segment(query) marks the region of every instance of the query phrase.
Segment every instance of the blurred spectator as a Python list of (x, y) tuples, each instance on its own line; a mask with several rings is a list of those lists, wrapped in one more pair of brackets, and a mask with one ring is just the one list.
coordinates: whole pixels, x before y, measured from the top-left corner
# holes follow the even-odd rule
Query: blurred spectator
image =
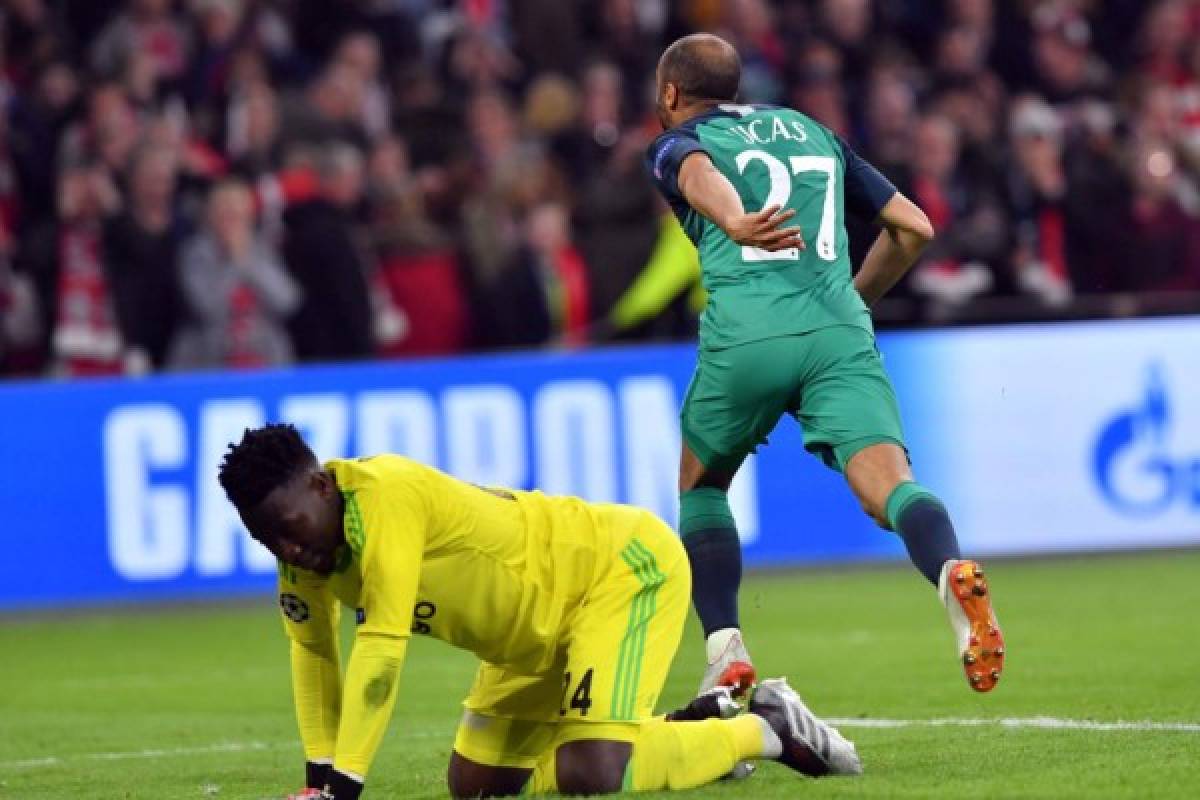
[(1009, 197), (1016, 237), (1016, 248), (1012, 259), (1016, 285), (1022, 290), (1053, 305), (1065, 303), (1071, 296), (1070, 270), (1067, 261), (1067, 237), (1064, 201), (1068, 187), (1063, 163), (1062, 124), (1058, 114), (1041, 99), (1030, 96), (1018, 100), (1011, 124), (1010, 133), (1016, 169), (1009, 175)]
[(581, 97), (577, 99), (573, 96), (557, 102), (560, 107), (579, 106), (578, 119), (556, 135), (554, 142), (556, 154), (562, 159), (572, 180), (581, 182), (605, 168), (621, 137), (625, 122), (622, 105), (622, 74), (614, 64), (601, 61), (589, 65), (583, 73)]
[(283, 364), (291, 361), (294, 355), (285, 322), (298, 308), (302, 298), (299, 289), (282, 264), (275, 250), (256, 233), (252, 194), (246, 185), (234, 179), (216, 185), (208, 195), (206, 229), (185, 243), (180, 261), (182, 291), (187, 317), (170, 350), (169, 365), (176, 369), (224, 367), (244, 368)]
[(122, 67), (116, 77), (132, 106), (140, 112), (155, 112), (159, 98), (157, 73), (153, 58), (149, 53), (138, 51), (131, 51), (123, 57)]
[(34, 374), (39, 365), (39, 340), (42, 326), (35, 288), (29, 276), (15, 271), (12, 267), (11, 259), (6, 255), (0, 262), (0, 374), (15, 375)]
[(992, 200), (997, 195), (1006, 169), (1001, 135), (1005, 132), (1002, 117), (1003, 105), (1006, 99), (989, 75), (981, 75), (972, 80), (958, 82), (943, 89), (934, 99), (931, 105), (954, 123), (960, 134), (959, 169), (970, 184), (970, 191), (988, 194), (983, 200)]
[(302, 94), (297, 94), (288, 99), (284, 107), (283, 128), (286, 147), (298, 145), (323, 146), (336, 141), (349, 143), (364, 149), (368, 138), (363, 118), (366, 84), (359, 70), (347, 63), (335, 62), (325, 69)]
[(397, 182), (382, 190), (377, 197), (372, 229), (374, 249), (377, 255), (380, 281), (385, 296), (376, 304), (378, 324), (376, 328), (380, 354), (389, 357), (446, 354), (462, 351), (468, 343), (469, 327), (468, 299), (461, 277), (461, 265), (452, 241), (429, 219), (423, 207), (419, 190), (414, 183)]
[(39, 284), (43, 318), (48, 324), (46, 329), (48, 362), (53, 373), (70, 376), (116, 374), (145, 371), (150, 365), (133, 353), (127, 362), (127, 340), (119, 326), (115, 308), (114, 283), (104, 259), (102, 236), (104, 218), (118, 210), (120, 199), (109, 173), (101, 166), (86, 163), (67, 166), (59, 177), (57, 221), (45, 225), (29, 237), (24, 255), (26, 270)]
[(225, 150), (232, 160), (232, 171), (248, 179), (255, 179), (278, 169), (282, 160), (279, 113), (277, 97), (273, 89), (266, 84), (258, 83), (244, 88), (233, 97), (227, 117)]
[(663, 0), (607, 0), (599, 5), (601, 12), (599, 40), (595, 56), (616, 65), (619, 70), (626, 103), (635, 106), (642, 103), (657, 61), (661, 33), (665, 24), (666, 16)]
[(725, 9), (724, 24), (729, 41), (738, 49), (743, 68), (739, 100), (749, 103), (777, 103), (783, 99), (782, 74), (786, 58), (786, 49), (779, 37), (771, 8), (765, 0), (731, 0), (723, 4)]
[(1068, 191), (1064, 201), (1067, 230), (1067, 256), (1072, 284), (1079, 293), (1115, 292), (1127, 287), (1122, 276), (1132, 261), (1127, 251), (1126, 230), (1129, 223), (1131, 187), (1125, 170), (1118, 135), (1116, 113), (1111, 105), (1093, 101), (1080, 108), (1080, 127), (1075, 145), (1066, 151), (1064, 159)]
[(35, 366), (40, 328), (36, 291), (29, 275), (14, 271), (13, 265), (18, 238), (17, 226), (22, 209), (15, 158), (9, 143), (5, 120), (0, 116), (0, 372), (23, 372)]
[(538, 278), (542, 286), (552, 332), (568, 344), (579, 345), (585, 343), (585, 333), (589, 320), (589, 298), (586, 266), (571, 238), (570, 221), (566, 209), (558, 204), (548, 203), (534, 207), (526, 220), (526, 234)]
[(496, 25), (497, 3), (476, 3), (466, 5), (475, 14), (466, 14), (467, 19), (462, 22), (448, 40), (445, 55), (445, 78), (452, 92), (470, 94), (514, 81), (519, 77), (520, 63), (508, 47)]
[(222, 102), (230, 90), (231, 65), (237, 53), (239, 35), (243, 32), (245, 8), (243, 0), (192, 0), (193, 12), (197, 18), (197, 38), (194, 55), (190, 62), (185, 79), (185, 93), (193, 107), (212, 107)]
[(821, 39), (812, 39), (800, 52), (795, 65), (795, 77), (789, 101), (793, 107), (812, 117), (840, 135), (847, 136), (850, 132), (850, 122), (842, 80), (842, 57), (840, 52), (826, 41)]
[(93, 87), (88, 97), (86, 114), (64, 133), (59, 158), (71, 164), (94, 160), (104, 165), (113, 173), (119, 172), (125, 165), (142, 132), (142, 122), (121, 86), (116, 83), (102, 83)]
[(288, 269), (303, 291), (303, 301), (289, 325), (298, 358), (307, 361), (325, 361), (363, 358), (374, 354), (373, 316), (367, 281), (367, 264), (363, 247), (355, 233), (354, 214), (363, 198), (365, 176), (362, 154), (350, 145), (336, 142), (325, 147), (319, 158), (319, 193), (315, 198), (289, 208), (284, 214), (285, 232), (283, 251)]
[[(630, 284), (648, 258), (657, 235), (655, 194), (642, 168), (642, 155), (650, 138), (640, 129), (628, 129), (622, 102), (622, 73), (608, 61), (593, 62), (584, 72), (581, 98), (576, 98), (570, 82), (558, 82), (553, 92), (531, 90), (527, 98), (527, 116), (530, 128), (546, 134), (551, 115), (539, 110), (540, 105), (566, 110), (569, 115), (551, 124), (553, 151), (569, 180), (575, 196), (574, 220), (578, 247), (587, 266), (592, 313), (603, 315)], [(561, 99), (549, 95), (539, 102), (540, 94), (562, 94)]]
[(127, 69), (127, 64), (140, 61), (145, 64), (145, 72), (151, 83), (178, 81), (187, 69), (190, 43), (185, 28), (172, 12), (173, 0), (126, 0), (124, 9), (106, 25), (90, 48), (90, 64), (99, 74), (114, 77)]
[(4, 82), (23, 88), (28, 87), (42, 64), (68, 57), (72, 45), (70, 33), (50, 2), (46, 0), (10, 0), (4, 4), (2, 38), (0, 50), (4, 56)]
[(959, 304), (991, 288), (994, 282), (992, 271), (982, 260), (999, 249), (997, 240), (1003, 236), (1001, 224), (994, 209), (985, 205), (986, 199), (972, 192), (957, 169), (960, 143), (958, 130), (947, 117), (929, 114), (918, 123), (914, 151), (912, 185), (913, 198), (926, 212), (935, 230), (943, 232), (926, 251), (911, 280), (915, 290), (932, 296), (942, 303)]
[(447, 93), (430, 68), (418, 65), (410, 68), (400, 76), (394, 98), (394, 132), (407, 142), (414, 165), (445, 171), (465, 154), (469, 154), (468, 133), (465, 129), (463, 110)]
[(356, 32), (346, 36), (339, 45), (334, 57), (334, 63), (348, 67), (362, 83), (361, 104), (358, 114), (363, 130), (372, 140), (387, 133), (390, 122), (390, 105), (387, 91), (381, 83), (382, 58), (378, 39), (369, 32)]
[(129, 348), (137, 348), (139, 360), (144, 360), (157, 369), (162, 369), (181, 314), (178, 257), (186, 231), (185, 223), (176, 213), (174, 202), (178, 166), (175, 152), (167, 147), (147, 145), (133, 155), (128, 175), (128, 198), (125, 208), (107, 223), (104, 238), (104, 255), (114, 286), (115, 309)]
[(286, 4), (279, 4), (286, 12), (294, 39), (294, 49), (298, 56), (312, 64), (320, 64), (327, 60), (338, 42), (351, 32), (369, 30), (380, 38), (384, 58), (392, 67), (419, 58), (422, 53), (418, 29), (421, 21), (437, 28), (442, 22), (441, 7), (448, 5), (439, 0), (390, 0), (386, 3), (375, 0), (289, 0)]
[(80, 92), (78, 76), (67, 62), (54, 60), (48, 63), (37, 75), (30, 91), (15, 98), (11, 111), (11, 129), (8, 138), (20, 186), (22, 212), (28, 222), (49, 220), (55, 213), (55, 203), (59, 144), (62, 134), (76, 108)]
[(1033, 44), (1039, 91), (1053, 106), (1065, 106), (1084, 99), (1102, 97), (1108, 92), (1109, 69), (1091, 50), (1092, 39), (1090, 27), (1085, 17), (1069, 4), (1053, 2), (1040, 4), (1033, 13), (1034, 35)]
[(558, 203), (543, 203), (533, 207), (524, 221), (524, 244), (506, 266), (505, 272), (493, 286), (488, 298), (489, 314), (494, 339), (491, 343), (498, 346), (525, 346), (558, 342), (570, 345), (580, 345), (586, 342), (589, 319), (589, 304), (586, 266), (571, 239), (569, 218), (565, 208)]
[(961, 26), (966, 26), (981, 32), (992, 29), (995, 10), (993, 0), (949, 0), (945, 3), (947, 16), (946, 27)]
[[(523, 66), (531, 73), (570, 73), (576, 67), (583, 46), (581, 24), (583, 15), (579, 3), (560, 0), (527, 0), (511, 4), (511, 19), (514, 44), (523, 57)], [(635, 3), (625, 0), (621, 5), (628, 7)], [(604, 3), (598, 5), (611, 7), (619, 3)]]
[(507, 267), (521, 245), (521, 217), (539, 200), (564, 199), (566, 188), (558, 171), (539, 146), (523, 139), (518, 118), (508, 98), (498, 91), (487, 91), (472, 97), (468, 107), (468, 125), (474, 152), (471, 189), (462, 206), (463, 228), (467, 255), (479, 285), (486, 286), (497, 280), (498, 274)]
[(852, 94), (857, 92), (865, 80), (866, 72), (871, 60), (873, 17), (871, 0), (818, 0), (818, 29), (841, 53), (845, 79)]
[(577, 191), (575, 241), (587, 266), (591, 313), (602, 316), (627, 289), (647, 262), (659, 235), (658, 202), (643, 170), (642, 158), (647, 142), (638, 132), (631, 132), (624, 135), (604, 164), (605, 169), (595, 172)]
[(1173, 189), (1173, 182), (1179, 179), (1177, 161), (1171, 151), (1160, 142), (1145, 141), (1135, 151), (1132, 166), (1133, 199), (1132, 218), (1128, 251), (1130, 268), (1128, 288), (1140, 291), (1190, 290), (1200, 292), (1200, 221), (1182, 208)]
[(1158, 0), (1145, 4), (1150, 7), (1138, 34), (1139, 68), (1145, 75), (1167, 84), (1181, 84), (1187, 79), (1187, 70), (1184, 59), (1187, 47), (1195, 42), (1198, 32), (1196, 24), (1198, 20), (1194, 11), (1185, 0)]
[(1188, 71), (1175, 96), (1179, 127), (1178, 142), (1182, 156), (1193, 175), (1200, 175), (1200, 36), (1189, 45), (1187, 62)]
[(939, 81), (967, 80), (976, 77), (986, 68), (987, 48), (988, 40), (985, 30), (973, 25), (962, 24), (945, 29), (939, 40), (935, 59), (935, 73)]
[(16, 240), (18, 221), (22, 202), (16, 160), (19, 154), (15, 152), (10, 141), (8, 120), (0, 114), (0, 259), (11, 257), (12, 247)]

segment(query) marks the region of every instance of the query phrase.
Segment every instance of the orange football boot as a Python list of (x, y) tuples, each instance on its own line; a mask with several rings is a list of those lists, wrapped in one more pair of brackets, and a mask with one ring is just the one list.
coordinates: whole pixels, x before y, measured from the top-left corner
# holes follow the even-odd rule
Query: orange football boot
[(939, 595), (948, 612), (951, 625), (955, 633), (960, 656), (969, 685), (978, 692), (987, 692), (994, 688), (1003, 670), (1005, 655), (1004, 640), (990, 601), (990, 595), (983, 568), (973, 560), (952, 560), (946, 562), (939, 578)]

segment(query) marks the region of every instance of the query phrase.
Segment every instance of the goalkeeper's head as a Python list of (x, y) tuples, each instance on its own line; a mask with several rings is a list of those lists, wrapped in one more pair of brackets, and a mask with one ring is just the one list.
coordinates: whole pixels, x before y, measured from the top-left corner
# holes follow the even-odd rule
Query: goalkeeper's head
[(343, 499), (333, 474), (323, 469), (294, 426), (286, 424), (271, 424), (260, 428), (246, 431), (239, 443), (230, 445), (219, 468), (219, 481), (251, 534), (284, 563), (327, 575), (333, 571), (340, 548), (345, 545), (343, 526)]

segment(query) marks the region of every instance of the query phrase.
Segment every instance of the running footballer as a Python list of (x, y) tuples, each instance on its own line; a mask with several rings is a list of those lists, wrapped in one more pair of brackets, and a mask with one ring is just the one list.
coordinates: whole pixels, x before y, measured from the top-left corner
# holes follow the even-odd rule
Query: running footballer
[[(994, 687), (1003, 667), (1004, 647), (980, 566), (960, 556), (956, 534), (945, 507), (933, 492), (916, 482), (911, 471), (895, 394), (876, 347), (869, 307), (898, 282), (934, 234), (926, 215), (836, 135), (806, 115), (787, 108), (736, 103), (742, 68), (736, 50), (717, 36), (697, 34), (679, 39), (664, 52), (657, 67), (657, 113), (665, 131), (647, 152), (648, 171), (697, 247), (709, 302), (701, 318), (698, 361), (681, 413), (683, 445), (680, 473), (680, 529), (693, 571), (693, 599), (706, 636), (709, 665), (702, 686), (748, 683), (755, 675), (739, 629), (737, 597), (741, 576), (740, 544), (726, 494), (738, 467), (787, 413), (800, 422), (806, 448), (842, 474), (866, 513), (884, 528), (900, 535), (916, 568), (935, 586), (946, 605), (970, 687), (982, 692)], [(847, 213), (879, 224), (884, 228), (853, 277), (844, 223)]]

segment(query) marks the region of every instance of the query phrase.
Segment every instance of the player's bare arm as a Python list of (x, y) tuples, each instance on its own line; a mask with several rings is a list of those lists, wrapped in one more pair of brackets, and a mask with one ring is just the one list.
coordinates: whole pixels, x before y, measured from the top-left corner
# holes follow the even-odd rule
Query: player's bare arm
[(736, 190), (726, 177), (716, 169), (708, 156), (702, 152), (695, 152), (685, 158), (680, 166), (678, 182), (680, 190), (691, 207), (717, 225), (737, 244), (772, 251), (786, 250), (792, 248), (805, 249), (801, 228), (783, 225), (796, 215), (794, 210), (781, 210), (780, 205), (772, 205), (753, 213), (747, 213)]
[(873, 305), (895, 285), (911, 267), (934, 236), (934, 230), (928, 218), (920, 208), (902, 194), (896, 193), (881, 210), (877, 221), (883, 225), (883, 230), (868, 252), (854, 280), (854, 285), (868, 306)]

